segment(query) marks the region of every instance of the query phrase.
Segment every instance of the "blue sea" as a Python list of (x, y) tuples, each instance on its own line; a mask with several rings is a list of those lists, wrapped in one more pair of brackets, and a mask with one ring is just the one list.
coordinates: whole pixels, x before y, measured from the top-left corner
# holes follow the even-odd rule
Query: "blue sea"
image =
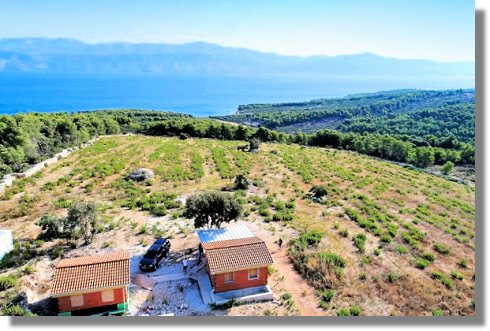
[(1, 74), (0, 75), (0, 114), (9, 114), (34, 111), (39, 112), (73, 111), (103, 109), (133, 108), (171, 111), (190, 114), (201, 117), (234, 113), (240, 104), (304, 101), (318, 98), (341, 97), (349, 94), (408, 88), (432, 89), (474, 88), (474, 81), (472, 77), (413, 79), (395, 79), (384, 77), (355, 77), (323, 76), (313, 77), (289, 76), (285, 77), (277, 76), (272, 77), (192, 76), (121, 75), (78, 75), (68, 74), (64, 75), (42, 74)]

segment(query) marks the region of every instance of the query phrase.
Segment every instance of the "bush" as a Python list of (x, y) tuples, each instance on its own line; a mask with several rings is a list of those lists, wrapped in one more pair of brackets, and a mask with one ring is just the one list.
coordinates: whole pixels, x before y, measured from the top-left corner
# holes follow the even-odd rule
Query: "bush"
[(361, 253), (365, 252), (365, 247), (366, 235), (363, 233), (358, 233), (353, 239), (354, 245), (358, 248)]
[(406, 254), (408, 253), (408, 249), (404, 246), (400, 246), (402, 245), (398, 246), (397, 245), (396, 251), (400, 254)]
[(44, 215), (37, 224), (43, 229), (43, 236), (48, 239), (58, 238), (77, 239), (84, 237), (86, 243), (90, 243), (95, 235), (97, 227), (97, 213), (95, 204), (91, 202), (88, 203), (83, 202), (79, 203), (76, 203), (69, 208), (67, 217), (61, 218), (50, 215)]
[(460, 273), (457, 271), (453, 270), (452, 272), (451, 270), (451, 275), (452, 279), (460, 280), (460, 281), (464, 280), (464, 275)]
[(352, 305), (348, 308), (342, 308), (337, 311), (337, 316), (361, 316), (362, 314), (362, 309), (356, 305)]
[(16, 305), (8, 306), (4, 306), (2, 309), (2, 314), (0, 315), (7, 316), (33, 316), (33, 314), (29, 311), (27, 310), (23, 307), (17, 304)]
[(13, 275), (8, 275), (6, 276), (0, 276), (0, 291), (5, 291), (5, 290), (16, 286), (17, 284), (17, 278)]
[(319, 253), (318, 256), (320, 260), (325, 262), (330, 265), (337, 267), (343, 268), (346, 266), (346, 262), (343, 258), (336, 254), (331, 252), (322, 252), (324, 253)]
[(441, 172), (446, 175), (450, 174), (451, 172), (454, 168), (454, 163), (450, 161), (447, 161), (441, 168)]
[(285, 221), (291, 221), (293, 220), (293, 216), (291, 213), (283, 211), (278, 211), (280, 212), (277, 212), (273, 215), (272, 220), (276, 222)]
[(452, 280), (440, 271), (433, 271), (431, 277), (434, 279), (438, 280), (443, 284), (449, 289), (452, 289), (453, 285)]
[(291, 246), (291, 251), (303, 251), (308, 248), (311, 247), (317, 247), (324, 235), (324, 233), (319, 231), (313, 230), (311, 230), (301, 235), (297, 238), (291, 241), (290, 247)]
[(386, 279), (389, 283), (393, 283), (397, 281), (398, 280), (398, 276), (397, 274), (393, 272), (388, 272), (390, 273), (387, 273), (385, 277)]
[(235, 190), (247, 190), (251, 182), (246, 176), (242, 174), (238, 174), (235, 179), (234, 182), (234, 186)]
[(444, 316), (444, 312), (440, 309), (436, 309), (432, 311), (432, 316), (437, 317), (439, 317)]
[(458, 263), (458, 265), (462, 268), (467, 268), (467, 260), (463, 258), (462, 257)]
[(320, 299), (320, 307), (323, 309), (327, 309), (329, 308), (329, 304), (332, 300), (334, 297), (334, 291), (330, 289), (326, 289), (324, 290), (317, 290), (317, 295)]
[(440, 243), (435, 243), (433, 246), (434, 250), (439, 253), (445, 255), (447, 255), (449, 252), (450, 251), (449, 248), (444, 245)]
[(344, 237), (348, 237), (349, 233), (348, 229), (346, 228), (344, 228), (340, 230), (340, 234)]
[(322, 198), (328, 194), (328, 191), (326, 187), (322, 185), (316, 185), (312, 187), (309, 192), (311, 197), (318, 200), (322, 199)]
[(436, 256), (433, 254), (429, 252), (426, 252), (422, 254), (422, 258), (428, 261), (432, 262), (436, 260)]
[(380, 236), (382, 237), (380, 239), (382, 242), (389, 243), (391, 242), (392, 238), (388, 233), (386, 233)]
[(415, 264), (416, 268), (420, 269), (424, 269), (430, 265), (430, 262), (427, 260), (423, 258), (417, 258), (415, 262)]

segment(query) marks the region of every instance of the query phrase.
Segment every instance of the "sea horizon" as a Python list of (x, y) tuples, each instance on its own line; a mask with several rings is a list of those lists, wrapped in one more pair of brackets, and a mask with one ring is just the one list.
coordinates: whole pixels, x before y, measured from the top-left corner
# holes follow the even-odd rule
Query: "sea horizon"
[(73, 112), (109, 109), (137, 109), (165, 111), (188, 114), (198, 117), (220, 116), (235, 113), (239, 105), (258, 103), (302, 102), (315, 99), (344, 97), (351, 94), (367, 93), (403, 89), (442, 90), (451, 89), (475, 89), (474, 77), (462, 77), (412, 78), (395, 79), (391, 77), (375, 76), (364, 77), (360, 76), (320, 75), (290, 76), (269, 75), (261, 77), (238, 75), (173, 75), (143, 74), (61, 74), (29, 73), (1, 73), (0, 78), (0, 114), (11, 114), (35, 112), (49, 113), (54, 112)]

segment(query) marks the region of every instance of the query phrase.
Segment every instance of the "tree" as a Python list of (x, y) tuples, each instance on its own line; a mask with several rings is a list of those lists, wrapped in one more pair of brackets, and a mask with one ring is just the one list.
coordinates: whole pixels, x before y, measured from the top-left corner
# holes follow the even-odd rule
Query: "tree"
[(314, 185), (310, 190), (310, 194), (312, 198), (318, 201), (328, 194), (328, 191), (326, 187), (321, 185)]
[(67, 217), (58, 217), (50, 215), (44, 215), (37, 224), (42, 227), (44, 237), (48, 239), (57, 238), (78, 239), (82, 237), (84, 238), (86, 244), (91, 242), (96, 232), (97, 217), (96, 208), (94, 203), (88, 203), (82, 202), (76, 204), (69, 209)]
[(441, 167), (441, 171), (446, 175), (448, 175), (454, 168), (454, 163), (450, 161), (448, 161)]
[(256, 139), (251, 139), (249, 142), (249, 151), (252, 152), (256, 151), (258, 150), (260, 145), (260, 141)]
[(236, 190), (244, 190), (248, 189), (249, 185), (250, 185), (250, 181), (246, 176), (242, 174), (238, 174), (235, 179), (234, 182), (234, 186)]
[(76, 231), (72, 235), (73, 237), (78, 238), (83, 236), (86, 244), (91, 242), (96, 232), (97, 218), (97, 213), (95, 204), (92, 202), (87, 203), (81, 202), (82, 203), (77, 203), (69, 209), (67, 219), (67, 223), (69, 227)]
[(235, 131), (234, 135), (234, 139), (237, 140), (246, 140), (248, 135), (247, 130), (243, 125), (239, 125)]
[(434, 156), (434, 152), (433, 148), (429, 147), (420, 147), (415, 149), (415, 158), (414, 163), (419, 167), (424, 168), (426, 167), (434, 164), (435, 157)]
[(186, 202), (186, 209), (184, 215), (190, 219), (194, 219), (194, 224), (195, 228), (200, 228), (205, 227), (209, 229), (213, 227), (220, 228), (222, 223), (228, 223), (239, 218), (241, 214), (242, 208), (238, 201), (232, 195), (221, 192), (216, 192), (207, 192), (190, 196)]
[(60, 238), (64, 238), (68, 236), (66, 225), (66, 218), (60, 218), (49, 214), (43, 216), (37, 224), (40, 226), (43, 232), (43, 237), (47, 239)]

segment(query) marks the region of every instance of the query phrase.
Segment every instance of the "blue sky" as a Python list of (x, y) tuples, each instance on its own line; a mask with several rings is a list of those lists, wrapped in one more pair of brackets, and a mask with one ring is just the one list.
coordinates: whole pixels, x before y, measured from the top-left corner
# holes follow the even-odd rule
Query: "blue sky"
[(475, 39), (474, 34), (474, 2), (470, 0), (260, 0), (175, 0), (171, 1), (131, 0), (86, 0), (54, 1), (0, 0), (0, 38), (27, 37), (66, 37), (94, 43), (116, 41), (181, 43), (197, 41), (204, 41), (227, 46), (240, 47), (291, 55), (334, 55), (370, 52), (385, 56), (401, 58), (420, 58), (444, 61), (474, 60)]

